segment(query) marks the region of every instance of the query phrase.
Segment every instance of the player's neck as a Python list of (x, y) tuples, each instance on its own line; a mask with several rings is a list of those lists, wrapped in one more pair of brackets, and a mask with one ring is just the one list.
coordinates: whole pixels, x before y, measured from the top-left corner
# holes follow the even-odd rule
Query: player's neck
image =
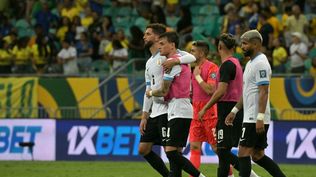
[(233, 53), (229, 52), (222, 54), (221, 57), (222, 63), (228, 59), (229, 58), (233, 56)]
[(149, 49), (152, 55), (156, 54), (158, 51), (159, 50), (158, 43), (154, 43), (150, 48), (151, 49)]
[(255, 59), (255, 58), (263, 52), (260, 51), (254, 51), (253, 55), (251, 56), (250, 57), (251, 60)]
[(170, 58), (171, 58), (178, 53), (176, 52), (178, 51), (174, 50), (172, 51), (165, 57)]
[(197, 60), (196, 64), (199, 66), (201, 66), (204, 62), (205, 60), (206, 62), (206, 58), (201, 58)]

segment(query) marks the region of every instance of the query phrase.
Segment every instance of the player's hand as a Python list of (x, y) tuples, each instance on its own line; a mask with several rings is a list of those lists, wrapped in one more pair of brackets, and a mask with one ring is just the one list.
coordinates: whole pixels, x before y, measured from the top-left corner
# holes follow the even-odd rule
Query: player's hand
[(262, 120), (257, 120), (256, 123), (256, 133), (259, 134), (263, 134), (265, 132), (264, 121)]
[(164, 67), (164, 72), (166, 73), (170, 73), (171, 70), (173, 66), (177, 65), (178, 63), (179, 65), (179, 59), (177, 58), (173, 58), (171, 59), (167, 59), (163, 64), (162, 62), (163, 69)]
[(199, 66), (195, 66), (194, 71), (193, 72), (194, 76), (200, 75), (201, 74), (201, 70), (200, 70)]
[(141, 135), (144, 135), (145, 133), (147, 123), (147, 119), (141, 119), (140, 125), (139, 128)]
[(146, 96), (149, 98), (152, 96), (150, 92), (153, 90), (147, 90), (146, 92)]
[(236, 114), (232, 112), (231, 112), (226, 116), (225, 120), (225, 124), (228, 126), (233, 126), (233, 122), (235, 118)]
[(198, 119), (201, 121), (203, 121), (203, 117), (206, 111), (204, 108), (198, 113)]

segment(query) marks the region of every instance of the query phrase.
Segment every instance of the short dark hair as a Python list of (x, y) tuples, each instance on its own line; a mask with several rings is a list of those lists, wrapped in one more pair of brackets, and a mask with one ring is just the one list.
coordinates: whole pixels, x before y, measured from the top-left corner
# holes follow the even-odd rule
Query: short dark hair
[(235, 48), (237, 44), (235, 39), (234, 38), (232, 34), (231, 34), (224, 33), (220, 35), (219, 41), (221, 41), (226, 47), (226, 48), (230, 50), (231, 49)]
[(151, 28), (154, 34), (155, 33), (156, 35), (160, 35), (166, 32), (166, 26), (162, 24), (158, 23), (151, 23), (153, 24), (149, 24), (146, 28), (146, 29)]
[(207, 43), (203, 41), (193, 41), (192, 46), (194, 46), (198, 48), (204, 52), (202, 53), (206, 54), (204, 55), (207, 56), (209, 52), (209, 47), (208, 43)]
[(166, 32), (162, 34), (158, 37), (161, 39), (162, 38), (167, 38), (167, 41), (171, 43), (175, 43), (175, 47), (178, 48), (179, 42), (179, 37), (177, 33), (175, 32)]

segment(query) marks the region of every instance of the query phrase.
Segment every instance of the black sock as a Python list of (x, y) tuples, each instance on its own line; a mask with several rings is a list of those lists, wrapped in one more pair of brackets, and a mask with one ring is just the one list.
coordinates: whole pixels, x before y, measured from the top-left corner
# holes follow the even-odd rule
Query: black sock
[(219, 166), (219, 173), (218, 177), (227, 177), (229, 173), (230, 159), (230, 153), (231, 153), (229, 149), (218, 149)]
[(239, 171), (240, 170), (239, 161), (237, 156), (231, 152), (230, 153), (230, 163), (235, 169)]
[(240, 177), (249, 177), (251, 173), (251, 160), (250, 156), (246, 156), (248, 157), (239, 157), (239, 163), (240, 167), (239, 174)]
[(154, 152), (152, 150), (151, 152), (144, 156), (144, 157), (149, 164), (158, 172), (163, 176), (166, 177), (168, 177), (169, 173), (169, 171), (166, 166), (162, 159)]
[(272, 159), (265, 155), (262, 158), (256, 161), (253, 161), (256, 163), (260, 166), (264, 168), (267, 171), (274, 177), (285, 177), (284, 173), (283, 173), (279, 167)]
[(181, 155), (183, 154), (181, 152), (180, 154), (182, 158), (184, 163), (183, 168), (184, 171), (194, 177), (198, 177), (200, 174), (199, 170), (195, 168), (195, 167), (188, 159)]
[(175, 177), (180, 177), (182, 176), (182, 172), (183, 162), (181, 161), (181, 157), (178, 151), (176, 150), (172, 151), (170, 151), (166, 152), (166, 154), (170, 164), (170, 175), (168, 176)]

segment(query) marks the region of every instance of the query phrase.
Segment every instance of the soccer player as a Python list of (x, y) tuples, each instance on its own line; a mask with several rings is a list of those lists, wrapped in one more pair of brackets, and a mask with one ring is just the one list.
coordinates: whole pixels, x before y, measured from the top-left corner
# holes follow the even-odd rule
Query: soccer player
[[(141, 138), (139, 146), (139, 154), (143, 156), (148, 163), (158, 172), (163, 176), (169, 176), (169, 171), (162, 160), (156, 153), (152, 151), (152, 147), (154, 144), (159, 145), (165, 145), (165, 139), (167, 127), (167, 105), (162, 98), (156, 97), (147, 98), (145, 94), (144, 99), (142, 118), (140, 124), (140, 128)], [(166, 30), (165, 26), (161, 24), (151, 24), (147, 26), (144, 36), (145, 45), (149, 48), (152, 55), (146, 64), (145, 76), (146, 84), (146, 89), (149, 90), (156, 89), (160, 88), (163, 78), (163, 68), (161, 64), (167, 59), (163, 56), (161, 56), (158, 49), (159, 43), (159, 35), (163, 34)], [(182, 51), (178, 51), (182, 54), (178, 58), (171, 61), (171, 65), (178, 63), (190, 63), (195, 61), (195, 57), (188, 53)]]
[(190, 160), (196, 168), (200, 168), (201, 158), (201, 148), (202, 142), (208, 142), (211, 146), (214, 152), (216, 152), (216, 135), (217, 113), (217, 108), (216, 103), (211, 107), (202, 118), (203, 119), (198, 119), (198, 115), (199, 111), (203, 108), (211, 97), (215, 90), (216, 86), (216, 74), (218, 70), (218, 66), (211, 61), (207, 60), (207, 56), (209, 52), (209, 47), (207, 43), (202, 41), (196, 41), (192, 43), (191, 53), (196, 57), (196, 65), (193, 72), (192, 79), (192, 92), (193, 114), (193, 118), (191, 122), (190, 130), (189, 134), (190, 150)]
[(222, 63), (218, 72), (216, 75), (216, 89), (211, 98), (208, 102), (200, 112), (199, 115), (199, 119), (202, 119), (202, 117), (210, 107), (217, 103), (218, 122), (216, 126), (217, 144), (217, 152), (219, 159), (219, 167), (217, 173), (217, 177), (227, 177), (229, 173), (230, 163), (238, 170), (239, 168), (238, 157), (231, 152), (232, 147), (237, 147), (239, 138), (241, 134), (242, 118), (242, 112), (240, 111), (236, 116), (237, 118), (233, 121), (234, 126), (232, 127), (225, 125), (225, 119), (226, 117), (240, 98), (242, 94), (242, 69), (238, 60), (233, 57), (234, 49), (236, 45), (236, 42), (232, 35), (223, 33), (219, 38), (218, 51), (222, 61)]
[[(191, 175), (195, 177), (204, 177), (193, 165), (189, 160), (184, 157), (181, 152), (182, 148), (186, 146), (191, 120), (193, 116), (193, 111), (192, 106), (190, 102), (190, 90), (191, 74), (190, 67), (187, 64), (177, 65), (172, 68), (170, 73), (164, 73), (162, 87), (159, 89), (146, 91), (146, 96), (157, 96), (155, 97), (164, 96), (164, 101), (168, 102), (168, 123), (166, 145), (165, 150), (170, 163), (170, 176), (175, 177), (181, 177), (183, 167), (189, 168), (187, 167), (190, 166), (190, 172), (186, 170)], [(160, 42), (159, 40), (160, 48), (160, 54), (169, 58), (178, 58), (179, 56), (177, 49), (179, 41), (178, 35), (174, 32), (166, 32), (160, 36)]]
[(270, 108), (269, 99), (270, 81), (272, 72), (267, 57), (261, 52), (262, 42), (262, 35), (256, 30), (251, 30), (244, 33), (241, 37), (241, 47), (245, 56), (250, 58), (246, 66), (243, 77), (243, 94), (239, 102), (234, 107), (231, 112), (227, 117), (225, 121), (226, 125), (235, 126), (235, 120), (240, 118), (235, 118), (238, 111), (243, 108), (244, 112), (242, 128), (242, 135), (239, 141), (239, 149), (238, 153), (240, 168), (239, 177), (249, 177), (251, 170), (251, 159), (270, 173), (274, 177), (285, 177), (277, 164), (271, 159), (265, 155), (264, 150), (267, 146), (267, 132), (269, 127), (270, 117)]

